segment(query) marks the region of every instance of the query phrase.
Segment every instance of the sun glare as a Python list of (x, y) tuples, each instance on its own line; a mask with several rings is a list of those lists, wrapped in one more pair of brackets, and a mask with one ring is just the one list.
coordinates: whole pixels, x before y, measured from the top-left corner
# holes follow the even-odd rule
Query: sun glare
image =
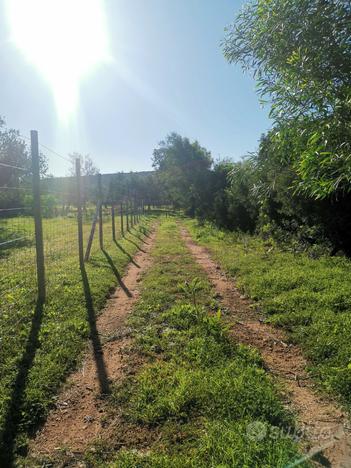
[(76, 112), (79, 100), (79, 90), (80, 84), (85, 75), (95, 67), (109, 60), (109, 50), (103, 0), (7, 0), (7, 10), (12, 39), (17, 47), (23, 52), (26, 57), (39, 71), (49, 84), (52, 90), (60, 120), (67, 122)]

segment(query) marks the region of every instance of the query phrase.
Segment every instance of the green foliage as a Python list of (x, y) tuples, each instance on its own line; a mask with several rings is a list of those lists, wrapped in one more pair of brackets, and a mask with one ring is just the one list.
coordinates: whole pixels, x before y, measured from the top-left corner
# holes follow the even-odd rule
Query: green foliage
[(286, 130), (290, 133), (291, 144), (292, 167), (299, 178), (296, 187), (302, 192), (315, 198), (324, 198), (338, 191), (349, 191), (351, 178), (350, 165), (351, 148), (350, 144), (351, 86), (351, 47), (349, 39), (351, 32), (350, 11), (350, 3), (343, 0), (324, 2), (317, 0), (262, 0), (248, 3), (228, 30), (223, 45), (224, 56), (231, 62), (239, 63), (246, 69), (253, 70), (257, 79), (259, 92), (263, 98), (268, 96), (271, 103), (271, 114), (276, 121), (280, 141), (284, 146), (286, 139)]
[(197, 294), (202, 288), (201, 280), (198, 279), (200, 278), (194, 278), (190, 281), (192, 282), (187, 282), (187, 281), (180, 285), (180, 289), (189, 297), (191, 297), (193, 304), (196, 309), (197, 305)]
[(126, 198), (134, 197), (138, 200), (143, 200), (146, 205), (150, 205), (165, 204), (168, 200), (167, 196), (163, 183), (157, 173), (145, 172), (135, 173), (131, 172), (129, 173), (120, 173), (110, 176), (110, 179), (106, 196), (107, 200), (110, 200), (114, 202), (117, 200), (121, 201)]
[(153, 157), (153, 165), (157, 170), (165, 184), (171, 201), (177, 206), (185, 208), (190, 215), (194, 216), (196, 208), (200, 208), (203, 202), (202, 197), (208, 195), (207, 186), (209, 175), (209, 170), (212, 164), (211, 154), (196, 141), (191, 143), (188, 138), (184, 138), (174, 132), (166, 137), (165, 141), (160, 142), (159, 146), (154, 150)]
[[(160, 453), (139, 453), (122, 450), (117, 462), (111, 465), (111, 468), (188, 468), (213, 467), (254, 468), (271, 467), (282, 468), (288, 465), (296, 456), (295, 448), (289, 439), (267, 440), (265, 445), (249, 439), (246, 435), (248, 421), (237, 421), (215, 420), (206, 422), (199, 436), (198, 448), (194, 449), (190, 445), (186, 451), (172, 454)], [(268, 433), (271, 428), (267, 423), (263, 429)], [(307, 463), (302, 463), (298, 466), (307, 467)]]
[[(313, 0), (261, 0), (248, 2), (227, 32), (223, 45), (224, 54), (228, 61), (241, 64), (243, 68), (254, 72), (262, 98), (270, 98), (274, 127), (261, 140), (258, 152), (239, 162), (223, 161), (214, 165), (210, 153), (198, 143), (171, 132), (153, 152), (153, 163), (156, 173), (122, 174), (105, 177), (104, 196), (106, 200), (122, 200), (127, 194), (150, 203), (169, 203), (202, 221), (210, 220), (222, 228), (252, 233), (260, 231), (265, 237), (270, 236), (301, 249), (320, 243), (336, 252), (340, 249), (351, 256), (351, 242), (347, 233), (351, 230), (351, 188), (350, 141), (351, 91), (350, 3), (344, 0), (327, 1)], [(83, 199), (96, 198), (93, 179), (86, 177)], [(73, 182), (49, 180), (46, 187), (68, 187)], [(92, 173), (89, 163), (86, 172)]]
[(234, 356), (230, 361), (218, 362), (214, 365), (199, 369), (194, 366), (167, 363), (157, 363), (147, 368), (138, 376), (137, 385), (129, 402), (129, 417), (136, 422), (147, 424), (153, 424), (160, 423), (170, 418), (184, 421), (197, 415), (212, 418), (237, 420), (249, 418), (262, 419), (274, 425), (285, 424), (287, 420), (282, 404), (277, 399), (263, 369), (256, 367), (250, 363)]
[(227, 190), (228, 208), (228, 216), (230, 220), (230, 228), (233, 229), (253, 233), (256, 229), (259, 207), (256, 199), (252, 195), (252, 189), (256, 181), (255, 167), (250, 160), (245, 160), (234, 164), (229, 174), (229, 182), (230, 184)]
[[(22, 207), (24, 202), (23, 198), (25, 193), (21, 188), (27, 188), (30, 186), (29, 182), (31, 174), (31, 159), (30, 152), (25, 141), (17, 130), (6, 128), (4, 120), (0, 117), (0, 163), (5, 165), (0, 167), (0, 187), (8, 187), (8, 190), (4, 189), (0, 190), (0, 209), (5, 209)], [(46, 175), (48, 168), (47, 161), (44, 155), (40, 154), (40, 171), (41, 175)]]

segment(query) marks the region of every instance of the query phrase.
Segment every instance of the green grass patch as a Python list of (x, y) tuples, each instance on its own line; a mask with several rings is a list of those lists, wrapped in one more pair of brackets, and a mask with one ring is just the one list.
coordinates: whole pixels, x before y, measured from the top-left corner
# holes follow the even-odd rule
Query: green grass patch
[(306, 355), (310, 359), (313, 373), (324, 388), (328, 391), (339, 396), (350, 408), (351, 402), (351, 267), (350, 262), (347, 258), (323, 256), (315, 258), (307, 253), (294, 253), (282, 250), (272, 242), (241, 234), (227, 233), (208, 225), (200, 226), (194, 221), (188, 221), (187, 225), (198, 242), (208, 248), (212, 255), (237, 282), (239, 286), (248, 296), (257, 301), (257, 306), (265, 313), (267, 320), (288, 330), (292, 339), (301, 345)]
[[(180, 237), (178, 225), (172, 220), (166, 220), (160, 227), (156, 244), (153, 250), (153, 264), (143, 279), (141, 297), (130, 319), (134, 332), (136, 350), (145, 356), (146, 362), (137, 374), (115, 386), (111, 401), (112, 406), (122, 407), (124, 418), (132, 424), (151, 429), (156, 427), (162, 436), (146, 451), (138, 450), (138, 446), (118, 451), (117, 457), (89, 453), (89, 462), (94, 466), (109, 466), (121, 468), (150, 467), (270, 467), (283, 467), (297, 457), (297, 447), (292, 438), (287, 435), (294, 425), (291, 415), (285, 410), (275, 386), (262, 367), (262, 361), (256, 350), (235, 343), (230, 339), (218, 306), (213, 298), (214, 293), (204, 272), (196, 263)], [(259, 428), (259, 437), (254, 431)]]

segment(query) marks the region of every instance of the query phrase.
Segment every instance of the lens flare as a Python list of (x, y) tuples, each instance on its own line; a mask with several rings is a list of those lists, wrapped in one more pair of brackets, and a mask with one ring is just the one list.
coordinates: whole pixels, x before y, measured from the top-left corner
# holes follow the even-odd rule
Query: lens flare
[(80, 84), (84, 77), (97, 66), (110, 60), (108, 39), (103, 0), (7, 0), (7, 14), (11, 32), (11, 38), (16, 46), (37, 69), (49, 84), (52, 90), (60, 120), (67, 121), (75, 114), (79, 103), (79, 92)]

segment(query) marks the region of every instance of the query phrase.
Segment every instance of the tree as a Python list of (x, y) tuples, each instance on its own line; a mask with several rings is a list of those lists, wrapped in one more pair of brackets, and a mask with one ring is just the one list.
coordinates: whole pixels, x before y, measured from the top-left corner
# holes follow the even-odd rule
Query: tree
[[(351, 4), (348, 0), (258, 0), (247, 4), (234, 23), (227, 31), (223, 46), (224, 55), (230, 62), (239, 63), (247, 70), (253, 70), (258, 82), (258, 88), (262, 98), (268, 97), (271, 103), (271, 114), (277, 125), (277, 142), (285, 145), (286, 134), (293, 136), (291, 151), (292, 165), (298, 177), (295, 188), (314, 198), (324, 198), (341, 191), (350, 191), (351, 173), (351, 128), (349, 124), (351, 117)], [(301, 149), (301, 138), (304, 145)]]
[(259, 207), (258, 198), (253, 194), (253, 189), (256, 179), (256, 174), (254, 165), (251, 160), (245, 159), (242, 161), (234, 163), (232, 168), (228, 174), (228, 179), (230, 184), (226, 191), (228, 207), (228, 218), (230, 221), (229, 228), (252, 233), (256, 230), (259, 211)]
[[(3, 187), (0, 191), (0, 208), (22, 207), (25, 193), (22, 189), (26, 187), (30, 190), (32, 165), (30, 152), (25, 141), (16, 129), (7, 129), (4, 119), (0, 117), (0, 163), (3, 163), (0, 167), (0, 187)], [(47, 161), (44, 155), (40, 153), (40, 172), (43, 177), (46, 174), (48, 169)]]
[[(284, 242), (290, 239), (298, 242), (299, 246), (307, 246), (317, 243), (324, 243), (334, 246), (333, 252), (342, 249), (347, 255), (351, 255), (351, 243), (349, 234), (351, 227), (351, 194), (344, 194), (338, 197), (328, 197), (320, 199), (315, 199), (291, 188), (296, 186), (297, 175), (291, 165), (291, 148), (294, 144), (293, 138), (289, 139), (289, 133), (285, 134), (284, 145), (277, 144), (276, 137), (276, 129), (272, 130), (262, 137), (258, 152), (250, 157), (254, 168), (255, 178), (252, 193), (258, 202), (260, 213), (258, 221), (258, 227), (262, 232), (272, 234), (275, 238)], [(303, 147), (303, 141), (301, 137), (299, 142)]]
[(76, 159), (80, 160), (81, 171), (81, 175), (84, 176), (91, 176), (99, 174), (99, 170), (95, 165), (92, 159), (89, 154), (83, 155), (77, 152), (75, 152), (68, 155), (71, 161), (71, 166), (69, 170), (69, 176), (75, 176), (76, 174)]
[[(71, 161), (71, 166), (68, 174), (71, 178), (76, 176), (76, 160), (79, 159), (82, 179), (81, 182), (81, 197), (84, 211), (85, 209), (86, 211), (87, 203), (90, 199), (96, 199), (97, 185), (96, 183), (91, 184), (90, 178), (99, 174), (99, 169), (95, 165), (92, 159), (89, 154), (83, 155), (77, 152), (75, 152), (68, 155)], [(76, 196), (70, 193), (66, 199), (66, 204), (76, 204)], [(70, 188), (67, 192), (74, 192), (74, 189)], [(70, 181), (68, 181), (68, 185), (71, 186)]]
[(159, 145), (153, 152), (153, 166), (158, 172), (161, 179), (167, 188), (168, 198), (178, 207), (183, 207), (191, 216), (195, 215), (196, 209), (201, 210), (204, 198), (207, 194), (208, 179), (210, 178), (210, 169), (212, 165), (211, 153), (201, 146), (197, 141), (191, 142), (188, 138), (184, 138), (175, 133), (171, 133)]

